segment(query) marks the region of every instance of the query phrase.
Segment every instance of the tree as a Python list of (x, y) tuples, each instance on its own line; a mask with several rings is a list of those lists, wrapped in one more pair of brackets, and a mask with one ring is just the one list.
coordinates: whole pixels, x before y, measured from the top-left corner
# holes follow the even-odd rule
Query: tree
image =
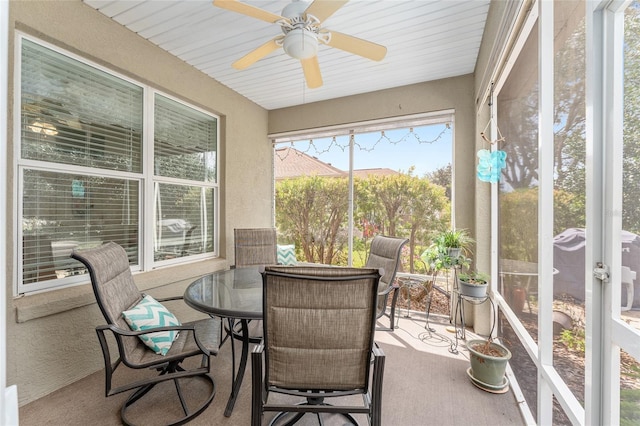
[[(446, 228), (449, 222), (450, 201), (446, 198), (444, 188), (431, 182), (427, 179), (414, 176), (410, 173), (390, 176), (373, 176), (355, 180), (355, 191), (356, 195), (354, 217), (356, 229), (362, 232), (362, 239), (354, 240), (354, 246), (366, 252), (366, 241), (377, 233), (389, 235), (409, 237), (409, 268), (414, 271), (413, 261), (418, 244), (427, 244), (433, 233)], [(314, 176), (283, 180), (276, 184), (276, 223), (280, 234), (296, 244), (297, 254), (306, 261), (333, 264), (346, 264), (346, 255), (348, 220), (347, 216), (348, 202), (348, 181), (343, 178), (325, 178)]]
[(441, 186), (445, 189), (445, 194), (448, 199), (451, 200), (451, 193), (452, 171), (452, 167), (451, 162), (445, 166), (437, 169), (429, 173), (427, 173), (425, 177), (432, 183)]
[(306, 261), (330, 264), (338, 264), (345, 261), (340, 257), (347, 243), (347, 236), (345, 232), (347, 221), (348, 199), (348, 183), (346, 178), (323, 178), (316, 176), (304, 176), (279, 182), (276, 186), (276, 221), (279, 231), (294, 242)]
[(411, 274), (415, 272), (414, 258), (417, 259), (416, 246), (418, 241), (426, 242), (430, 240), (435, 233), (447, 228), (450, 222), (450, 204), (449, 199), (445, 194), (445, 188), (431, 183), (426, 179), (418, 179), (413, 186), (409, 187), (409, 202), (405, 208), (406, 216), (406, 226), (409, 230), (409, 266)]
[(370, 176), (366, 179), (356, 179), (356, 199), (357, 205), (356, 214), (361, 224), (374, 225), (379, 232), (393, 236), (405, 236), (409, 238), (409, 269), (414, 272), (414, 261), (417, 243), (421, 242), (426, 243), (430, 238), (430, 233), (440, 230), (449, 223), (449, 202), (445, 195), (444, 187), (430, 183), (427, 178), (420, 178), (413, 176), (411, 169), (409, 173), (389, 176)]
[(625, 22), (624, 79), (624, 122), (623, 133), (624, 137), (623, 176), (623, 208), (622, 213), (623, 229), (638, 234), (640, 233), (640, 211), (637, 207), (640, 199), (640, 113), (640, 63), (640, 9), (637, 4), (633, 4), (626, 8)]

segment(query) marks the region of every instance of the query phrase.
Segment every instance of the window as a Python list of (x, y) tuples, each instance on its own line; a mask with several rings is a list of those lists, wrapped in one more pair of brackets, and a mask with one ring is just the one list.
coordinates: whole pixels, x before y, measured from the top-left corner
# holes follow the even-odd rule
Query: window
[(214, 252), (213, 240), (210, 236), (214, 229), (213, 200), (215, 199), (216, 165), (217, 122), (207, 115), (160, 95), (155, 95), (154, 132), (154, 186), (155, 206), (154, 260), (159, 261), (182, 257)]
[[(19, 35), (20, 70), (16, 73), (20, 96), (17, 101), (19, 146), (17, 162), (18, 206), (20, 221), (17, 232), (22, 248), (18, 255), (18, 294), (87, 281), (82, 265), (68, 257), (72, 250), (97, 246), (107, 241), (114, 241), (123, 246), (129, 255), (130, 263), (135, 270), (148, 270), (161, 265), (215, 255), (215, 237), (217, 182), (217, 117), (162, 95), (143, 85), (116, 75), (82, 60)], [(154, 194), (153, 205), (145, 205), (145, 193)], [(154, 244), (147, 248), (143, 243), (149, 233)], [(144, 159), (145, 146), (147, 152), (153, 153), (153, 162)], [(152, 122), (145, 123), (145, 117), (152, 117)], [(140, 218), (155, 218), (147, 223)]]
[(327, 129), (296, 135), (274, 135), (275, 193), (275, 219), (280, 241), (295, 244), (297, 258), (305, 261), (341, 265), (363, 266), (366, 261), (370, 241), (377, 234), (407, 237), (410, 242), (406, 247), (404, 271), (424, 272), (425, 264), (416, 260), (429, 244), (433, 233), (450, 225), (452, 152), (453, 148), (453, 110), (443, 112), (410, 117), (392, 122), (360, 123), (338, 129)]

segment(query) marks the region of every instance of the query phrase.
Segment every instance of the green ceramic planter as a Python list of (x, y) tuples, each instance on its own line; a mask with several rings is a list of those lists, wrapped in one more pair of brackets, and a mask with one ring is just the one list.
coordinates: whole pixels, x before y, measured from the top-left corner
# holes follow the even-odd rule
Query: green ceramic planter
[(488, 385), (498, 387), (505, 383), (505, 374), (506, 366), (512, 355), (510, 351), (504, 346), (494, 342), (490, 342), (488, 346), (492, 353), (495, 352), (495, 355), (487, 355), (481, 352), (481, 348), (488, 343), (484, 340), (471, 340), (466, 344), (470, 354), (471, 373), (476, 380)]

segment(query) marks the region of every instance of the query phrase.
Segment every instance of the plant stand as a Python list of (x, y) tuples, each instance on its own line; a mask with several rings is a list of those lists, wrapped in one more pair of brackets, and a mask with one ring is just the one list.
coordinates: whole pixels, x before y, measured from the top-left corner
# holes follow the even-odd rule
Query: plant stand
[(454, 354), (459, 354), (457, 349), (459, 340), (466, 340), (466, 332), (465, 311), (464, 309), (465, 301), (474, 305), (478, 305), (488, 301), (491, 305), (492, 312), (495, 312), (495, 308), (491, 299), (486, 293), (483, 297), (473, 297), (462, 294), (458, 285), (457, 268), (454, 268), (454, 285), (451, 299), (456, 301), (453, 318), (453, 322), (455, 338), (451, 343), (449, 351)]

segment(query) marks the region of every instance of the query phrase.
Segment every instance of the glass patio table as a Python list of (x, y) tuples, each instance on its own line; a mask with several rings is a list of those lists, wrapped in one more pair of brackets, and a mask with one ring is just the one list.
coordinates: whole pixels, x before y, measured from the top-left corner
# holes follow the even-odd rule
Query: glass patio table
[[(217, 271), (199, 278), (188, 286), (184, 294), (184, 300), (188, 305), (197, 310), (211, 315), (228, 319), (232, 341), (233, 364), (232, 369), (232, 388), (224, 415), (228, 418), (232, 412), (242, 383), (247, 362), (250, 339), (248, 328), (249, 320), (262, 320), (262, 278), (258, 267), (246, 267), (227, 270)], [(235, 371), (235, 355), (233, 338), (239, 338), (242, 342), (242, 348), (239, 366)], [(241, 328), (241, 334), (234, 333), (234, 324), (235, 320), (240, 320)]]

